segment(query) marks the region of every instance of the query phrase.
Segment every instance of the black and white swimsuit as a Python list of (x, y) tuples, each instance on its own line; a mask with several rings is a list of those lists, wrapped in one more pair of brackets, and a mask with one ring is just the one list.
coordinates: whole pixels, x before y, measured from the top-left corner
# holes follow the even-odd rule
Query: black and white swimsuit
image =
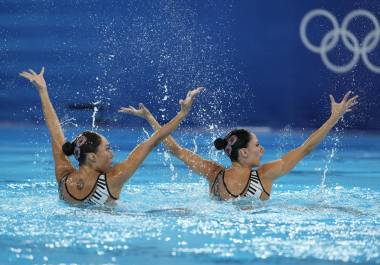
[(251, 170), (247, 185), (246, 186), (241, 193), (237, 195), (232, 193), (228, 188), (225, 182), (224, 176), (225, 174), (225, 169), (224, 169), (219, 172), (212, 185), (210, 191), (211, 194), (218, 198), (220, 198), (220, 185), (224, 185), (224, 187), (228, 194), (232, 196), (233, 198), (242, 197), (254, 197), (258, 199), (260, 199), (261, 194), (264, 193), (269, 196), (271, 195), (267, 192), (266, 192), (262, 184), (259, 176), (257, 170)]
[(66, 182), (69, 175), (67, 175), (61, 179), (60, 183), (59, 184), (59, 190), (60, 198), (64, 200), (64, 198), (62, 194), (62, 190), (64, 186), (66, 191), (74, 200), (79, 201), (84, 204), (93, 205), (104, 205), (110, 197), (114, 200), (116, 200), (119, 198), (114, 197), (111, 193), (108, 186), (107, 181), (106, 174), (102, 174), (98, 176), (96, 183), (91, 191), (85, 198), (81, 199), (77, 198), (69, 192)]

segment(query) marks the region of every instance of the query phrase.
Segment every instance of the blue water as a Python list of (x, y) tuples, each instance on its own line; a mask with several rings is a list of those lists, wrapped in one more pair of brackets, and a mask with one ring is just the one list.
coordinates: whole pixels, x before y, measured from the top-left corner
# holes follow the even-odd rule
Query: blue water
[[(209, 199), (207, 183), (200, 177), (188, 171), (182, 163), (169, 155), (162, 146), (153, 152), (124, 188), (118, 205), (114, 208), (81, 208), (70, 206), (58, 200), (49, 140), (46, 129), (42, 127), (30, 128), (0, 128), (0, 264), (334, 264), (380, 264), (380, 135), (340, 131), (334, 133), (313, 153), (298, 165), (294, 171), (279, 180), (273, 189), (270, 200), (266, 202), (240, 200), (232, 202), (219, 202)], [(263, 162), (278, 158), (280, 154), (302, 142), (310, 132), (285, 130), (258, 133), (259, 140), (266, 150)], [(180, 143), (206, 157), (229, 165), (223, 154), (211, 150), (212, 139), (219, 134), (209, 131), (183, 130), (174, 133)], [(125, 129), (99, 130), (109, 139), (115, 154), (115, 161), (121, 161), (136, 144), (147, 136), (141, 127)], [(65, 134), (70, 137), (80, 131), (68, 127)]]

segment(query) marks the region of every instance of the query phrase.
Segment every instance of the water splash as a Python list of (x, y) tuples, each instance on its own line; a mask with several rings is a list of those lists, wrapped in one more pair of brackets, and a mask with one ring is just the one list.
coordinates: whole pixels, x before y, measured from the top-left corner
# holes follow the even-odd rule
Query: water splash
[(72, 117), (71, 118), (67, 117), (64, 117), (61, 122), (60, 125), (61, 123), (61, 127), (66, 127), (64, 126), (72, 125), (76, 127), (77, 129), (78, 125), (76, 122), (76, 119)]
[[(329, 170), (331, 164), (338, 150), (338, 145), (340, 141), (341, 136), (338, 134), (334, 136), (333, 135), (332, 141), (333, 139), (333, 145), (331, 149), (331, 151), (328, 156), (327, 161), (325, 164), (325, 165), (321, 178), (321, 182), (320, 187), (321, 191), (324, 191), (326, 188), (326, 180), (327, 174)], [(335, 129), (336, 134), (337, 133), (339, 133), (339, 129), (337, 126)]]
[[(172, 174), (171, 176), (171, 180), (174, 181), (177, 179), (178, 175), (178, 174), (175, 170), (174, 164), (172, 160), (169, 152), (164, 149), (162, 153), (164, 159), (163, 163), (165, 167), (168, 166)], [(150, 136), (149, 132), (143, 127), (142, 129), (146, 137), (147, 138), (151, 137)], [(158, 154), (161, 155), (161, 153), (159, 149), (158, 150)]]
[[(96, 26), (104, 49), (109, 53), (100, 53), (97, 59), (104, 72), (98, 79), (102, 88), (97, 94), (115, 96), (130, 96), (145, 102), (149, 101), (160, 108), (159, 119), (164, 120), (171, 116), (173, 110), (178, 108), (178, 99), (183, 97), (189, 89), (200, 85), (208, 88), (207, 104), (202, 104), (201, 97), (197, 100), (200, 105), (206, 106), (202, 109), (196, 109), (198, 114), (196, 118), (197, 125), (204, 127), (212, 120), (229, 121), (238, 120), (236, 116), (240, 116), (229, 109), (239, 103), (242, 97), (250, 96), (250, 89), (243, 80), (243, 74), (236, 69), (233, 60), (235, 56), (234, 40), (230, 37), (230, 30), (233, 24), (233, 9), (231, 3), (225, 2), (218, 12), (217, 19), (212, 27), (206, 23), (201, 23), (197, 20), (198, 8), (192, 4), (181, 1), (165, 0), (163, 1), (154, 1), (149, 5), (142, 4), (138, 1), (130, 1), (126, 4), (131, 12), (129, 20), (125, 20), (124, 16), (116, 16), (109, 19), (103, 16), (92, 15), (91, 18)], [(136, 87), (141, 85), (139, 81), (142, 75), (145, 79), (143, 83), (152, 88), (145, 95), (133, 90), (117, 89), (110, 93), (109, 83), (115, 84), (122, 83), (124, 87)], [(217, 7), (214, 2), (206, 1), (204, 5), (212, 10)], [(140, 13), (149, 14), (141, 17)], [(125, 75), (129, 77), (126, 81)]]
[(178, 175), (178, 173), (177, 173), (172, 159), (169, 151), (165, 150), (163, 152), (164, 162), (164, 166), (168, 166), (169, 164), (169, 168), (171, 172), (171, 181), (175, 181), (177, 179)]
[(96, 124), (95, 126), (96, 114), (99, 110), (97, 106), (97, 105), (101, 103), (100, 99), (99, 101), (97, 101), (94, 103), (93, 104), (94, 107), (92, 117), (92, 130), (98, 129), (97, 128)]
[[(213, 123), (208, 126), (208, 129), (211, 134), (211, 142), (213, 142), (215, 138), (221, 137), (219, 130), (219, 128), (218, 124), (215, 124)], [(211, 160), (215, 161), (219, 161), (219, 156), (217, 155), (221, 153), (222, 152), (217, 152), (215, 148), (209, 148), (208, 154), (211, 159)]]
[(142, 129), (147, 138), (151, 137), (150, 136), (149, 132), (143, 127), (142, 128)]
[(285, 127), (280, 130), (280, 134), (278, 138), (277, 137), (275, 142), (277, 147), (276, 150), (276, 157), (280, 157), (293, 147), (294, 149), (295, 147), (293, 142), (292, 141), (293, 136), (294, 138), (295, 133), (292, 128), (291, 125), (286, 125)]

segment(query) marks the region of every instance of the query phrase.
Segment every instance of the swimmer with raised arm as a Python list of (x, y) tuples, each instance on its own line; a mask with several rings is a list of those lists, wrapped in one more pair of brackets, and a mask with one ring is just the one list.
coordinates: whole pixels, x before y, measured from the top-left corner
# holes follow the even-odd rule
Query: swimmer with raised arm
[[(65, 142), (64, 134), (57, 116), (49, 97), (46, 84), (44, 77), (44, 69), (43, 67), (39, 75), (32, 70), (21, 72), (20, 75), (30, 81), (38, 90), (40, 97), (45, 120), (51, 137), (53, 156), (55, 164), (55, 174), (59, 189), (60, 198), (70, 203), (81, 204), (90, 204), (101, 205), (111, 203), (118, 199), (123, 186), (152, 150), (179, 125), (189, 112), (194, 99), (202, 90), (202, 88), (198, 88), (189, 92), (184, 100), (180, 101), (181, 109), (173, 119), (158, 130), (149, 138), (135, 147), (135, 148), (123, 162), (112, 166), (112, 162), (113, 154), (107, 139), (103, 136), (95, 132), (87, 131), (81, 133), (71, 142)], [(79, 169), (74, 168), (67, 156), (74, 155), (79, 164)]]
[[(358, 96), (351, 96), (352, 91), (348, 91), (340, 103), (335, 102), (334, 96), (330, 95), (331, 107), (331, 115), (328, 120), (307, 139), (303, 144), (283, 155), (280, 159), (261, 165), (260, 161), (265, 149), (261, 146), (257, 137), (254, 133), (244, 129), (236, 129), (227, 134), (224, 138), (218, 138), (213, 142), (217, 150), (223, 150), (230, 159), (232, 163), (231, 168), (225, 168), (217, 162), (206, 160), (193, 152), (178, 145), (172, 136), (167, 137), (164, 141), (166, 148), (174, 155), (181, 160), (193, 171), (205, 177), (208, 181), (210, 194), (215, 197), (222, 200), (226, 200), (239, 197), (255, 197), (261, 200), (268, 200), (275, 180), (291, 171), (297, 164), (315, 148), (343, 116), (346, 112), (350, 112), (352, 107), (358, 103), (357, 100)], [(138, 110), (132, 107), (122, 108), (119, 111), (128, 113), (146, 119), (155, 130), (159, 130), (161, 126), (146, 107), (141, 103)]]

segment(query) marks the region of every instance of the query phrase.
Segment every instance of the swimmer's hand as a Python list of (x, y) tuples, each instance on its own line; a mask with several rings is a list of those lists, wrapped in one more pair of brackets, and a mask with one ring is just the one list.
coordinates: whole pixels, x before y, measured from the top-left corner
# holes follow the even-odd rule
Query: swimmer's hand
[[(186, 97), (183, 101), (182, 98), (179, 102), (181, 106), (181, 112), (185, 115), (187, 115), (191, 107), (195, 97), (196, 96), (205, 89), (202, 86), (197, 88), (189, 91)], [(146, 108), (144, 104), (140, 103), (139, 102), (139, 106), (137, 109), (132, 106), (126, 107), (122, 107), (117, 111), (120, 112), (129, 113), (129, 114), (146, 119), (151, 115), (152, 115), (148, 108)]]
[(126, 107), (122, 107), (117, 111), (119, 112), (123, 112), (128, 113), (135, 116), (147, 119), (148, 115), (151, 115), (150, 111), (147, 109), (143, 103), (139, 103), (139, 108), (137, 109), (132, 106)]
[(183, 101), (182, 98), (179, 102), (179, 103), (181, 107), (181, 112), (185, 115), (187, 115), (191, 108), (193, 102), (196, 96), (200, 93), (206, 89), (203, 87), (199, 87), (193, 90), (190, 90), (187, 94), (186, 98)]
[(345, 95), (343, 99), (340, 103), (337, 103), (332, 95), (330, 95), (331, 107), (331, 117), (336, 119), (338, 120), (347, 112), (348, 112), (352, 111), (352, 107), (359, 103), (357, 102), (358, 97), (357, 95), (350, 98), (350, 95), (352, 95), (352, 91), (348, 91)]
[(31, 69), (29, 69), (29, 72), (25, 71), (21, 72), (19, 75), (27, 79), (36, 87), (40, 90), (45, 89), (47, 88), (45, 80), (43, 76), (44, 74), (45, 69), (43, 66), (39, 74), (37, 74)]

